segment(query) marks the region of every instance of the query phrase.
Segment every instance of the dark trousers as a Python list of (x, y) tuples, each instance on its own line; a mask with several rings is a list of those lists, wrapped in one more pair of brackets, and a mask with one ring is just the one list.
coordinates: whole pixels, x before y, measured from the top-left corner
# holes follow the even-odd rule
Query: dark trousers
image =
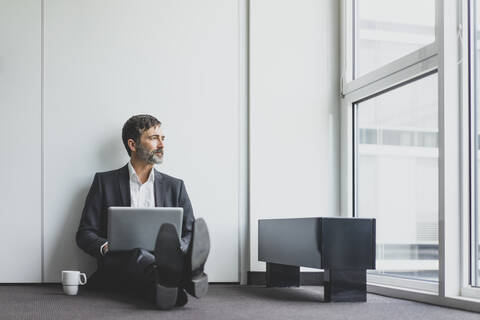
[(138, 248), (132, 250), (120, 252), (109, 252), (98, 262), (98, 269), (89, 279), (87, 283), (87, 289), (107, 291), (123, 292), (141, 297), (153, 302), (155, 301), (155, 292), (156, 274), (155, 257), (153, 253), (143, 249)]

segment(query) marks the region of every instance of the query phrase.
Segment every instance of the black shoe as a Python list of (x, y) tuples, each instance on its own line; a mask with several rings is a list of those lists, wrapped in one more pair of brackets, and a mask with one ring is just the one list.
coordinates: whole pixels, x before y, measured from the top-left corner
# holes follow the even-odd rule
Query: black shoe
[(178, 289), (178, 294), (177, 299), (175, 305), (177, 307), (182, 307), (187, 304), (188, 300), (188, 297), (184, 290), (181, 288)]
[(179, 237), (175, 228), (172, 224), (163, 224), (160, 228), (157, 236), (155, 248), (155, 258), (157, 267), (156, 282), (156, 304), (159, 309), (165, 310), (172, 309), (175, 305), (177, 301), (180, 289), (179, 286), (182, 280), (182, 276), (184, 268), (184, 255), (180, 247)]
[(204, 272), (204, 266), (210, 250), (210, 240), (207, 226), (204, 219), (200, 218), (195, 220), (193, 231), (190, 255), (191, 255), (189, 260), (191, 264), (190, 268), (192, 277), (186, 287), (187, 292), (193, 296), (199, 298), (204, 296), (208, 291), (208, 276)]

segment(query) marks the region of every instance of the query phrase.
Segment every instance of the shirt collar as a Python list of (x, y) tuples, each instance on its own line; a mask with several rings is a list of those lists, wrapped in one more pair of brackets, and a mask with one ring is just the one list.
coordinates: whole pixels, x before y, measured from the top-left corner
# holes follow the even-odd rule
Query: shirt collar
[[(139, 183), (141, 184), (137, 174), (130, 161), (128, 161), (128, 165), (130, 181), (134, 181)], [(152, 167), (148, 178), (146, 182), (154, 182), (154, 176), (155, 178), (154, 171), (154, 167)]]

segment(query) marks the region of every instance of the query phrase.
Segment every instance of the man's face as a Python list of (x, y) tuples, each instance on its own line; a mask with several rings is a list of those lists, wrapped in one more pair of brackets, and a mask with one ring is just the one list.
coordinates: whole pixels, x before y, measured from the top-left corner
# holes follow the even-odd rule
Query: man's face
[(160, 126), (155, 126), (157, 127), (152, 127), (147, 130), (143, 132), (140, 138), (140, 145), (136, 146), (136, 153), (139, 158), (151, 164), (159, 164), (163, 162), (164, 142), (165, 136), (164, 136)]

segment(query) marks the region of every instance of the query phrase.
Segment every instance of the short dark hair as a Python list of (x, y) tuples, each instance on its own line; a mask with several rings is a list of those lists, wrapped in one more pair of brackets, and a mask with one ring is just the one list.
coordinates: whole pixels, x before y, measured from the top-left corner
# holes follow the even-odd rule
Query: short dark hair
[(125, 147), (129, 156), (131, 156), (131, 151), (129, 147), (127, 141), (132, 138), (138, 146), (140, 143), (140, 138), (142, 133), (152, 127), (155, 127), (161, 125), (160, 121), (154, 117), (150, 115), (136, 115), (129, 118), (125, 123), (122, 130), (122, 139)]

